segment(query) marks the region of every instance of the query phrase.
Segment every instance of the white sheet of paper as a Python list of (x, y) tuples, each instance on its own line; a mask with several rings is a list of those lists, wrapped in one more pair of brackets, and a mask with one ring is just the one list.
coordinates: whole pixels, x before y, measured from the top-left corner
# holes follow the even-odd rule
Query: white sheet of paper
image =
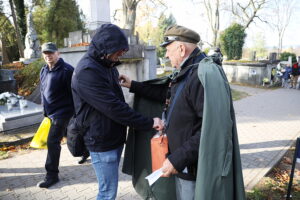
[(146, 177), (144, 178), (148, 180), (150, 186), (155, 182), (156, 182), (161, 175), (163, 175), (162, 168), (161, 168), (157, 170), (152, 173)]

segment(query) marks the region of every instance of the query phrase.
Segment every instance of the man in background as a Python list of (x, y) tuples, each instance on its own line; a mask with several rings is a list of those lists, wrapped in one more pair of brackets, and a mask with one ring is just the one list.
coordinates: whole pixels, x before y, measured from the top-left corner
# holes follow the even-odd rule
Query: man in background
[(37, 184), (38, 187), (43, 188), (47, 188), (53, 185), (59, 181), (58, 175), (59, 171), (58, 169), (61, 149), (61, 138), (65, 135), (67, 126), (70, 119), (73, 114), (74, 110), (71, 88), (71, 80), (73, 71), (73, 67), (60, 58), (58, 50), (55, 44), (51, 42), (49, 42), (42, 45), (42, 51), (43, 57), (46, 63), (42, 68), (40, 75), (41, 91), (41, 100), (44, 110), (44, 115), (51, 119), (51, 125), (47, 141), (48, 152), (45, 165), (46, 173), (45, 179)]

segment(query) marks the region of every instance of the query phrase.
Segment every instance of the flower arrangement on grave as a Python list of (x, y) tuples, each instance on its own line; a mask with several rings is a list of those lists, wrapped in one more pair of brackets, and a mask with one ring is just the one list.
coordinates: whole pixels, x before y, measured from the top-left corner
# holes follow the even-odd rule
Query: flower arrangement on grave
[(20, 96), (10, 92), (3, 92), (5, 93), (1, 93), (0, 96), (0, 105), (4, 105), (9, 102), (10, 103), (14, 104), (13, 105), (13, 106), (17, 104), (19, 100), (24, 99), (24, 97)]

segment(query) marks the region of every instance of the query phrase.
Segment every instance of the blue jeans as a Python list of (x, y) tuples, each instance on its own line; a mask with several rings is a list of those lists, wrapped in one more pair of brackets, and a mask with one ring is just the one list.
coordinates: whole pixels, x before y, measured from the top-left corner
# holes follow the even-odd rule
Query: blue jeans
[(195, 181), (190, 181), (179, 178), (175, 176), (175, 178), (176, 194), (177, 200), (194, 200), (195, 190)]
[(116, 198), (118, 186), (118, 171), (121, 154), (123, 149), (123, 145), (115, 149), (110, 151), (102, 152), (90, 152), (91, 160), (92, 160), (92, 164), (96, 174), (99, 186), (99, 192), (98, 190), (97, 200), (113, 200)]

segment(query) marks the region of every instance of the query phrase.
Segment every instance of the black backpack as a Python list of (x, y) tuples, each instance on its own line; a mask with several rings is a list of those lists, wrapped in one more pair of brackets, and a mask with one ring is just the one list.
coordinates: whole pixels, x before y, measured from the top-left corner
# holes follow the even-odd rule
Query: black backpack
[(89, 128), (89, 123), (90, 119), (92, 119), (96, 112), (94, 111), (91, 112), (87, 114), (88, 118), (84, 120), (84, 117), (80, 114), (85, 104), (79, 110), (78, 115), (74, 114), (74, 115), (71, 119), (68, 125), (67, 130), (67, 146), (71, 154), (75, 157), (80, 157), (84, 155), (87, 150), (88, 152), (84, 143), (84, 136), (88, 130)]
[(67, 128), (67, 146), (70, 152), (74, 157), (78, 157), (83, 156), (84, 152), (88, 151), (87, 150), (84, 143), (84, 139), (83, 138), (87, 130), (88, 129), (77, 124), (76, 116), (73, 116), (71, 119)]

